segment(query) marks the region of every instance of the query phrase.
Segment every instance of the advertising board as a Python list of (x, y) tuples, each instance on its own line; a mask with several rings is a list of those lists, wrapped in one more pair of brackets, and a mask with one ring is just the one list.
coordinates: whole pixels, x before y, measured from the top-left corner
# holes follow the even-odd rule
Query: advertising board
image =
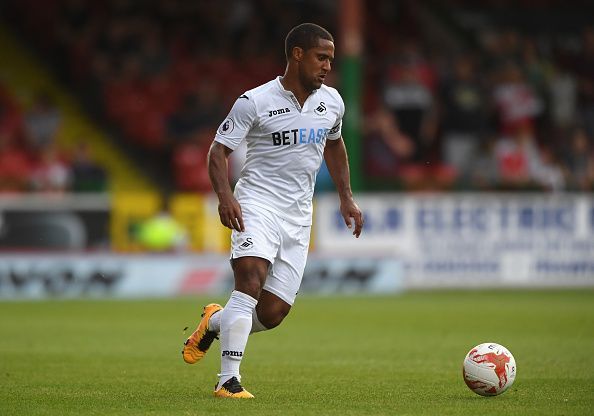
[(344, 256), (350, 253), (359, 256), (369, 255), (395, 259), (402, 262), (404, 283), (406, 287), (475, 286), (594, 286), (594, 197), (590, 195), (552, 194), (464, 194), (418, 195), (377, 194), (360, 196), (356, 199), (365, 215), (365, 229), (360, 239), (353, 239), (338, 210), (334, 194), (317, 198), (315, 224), (315, 239), (318, 252)]

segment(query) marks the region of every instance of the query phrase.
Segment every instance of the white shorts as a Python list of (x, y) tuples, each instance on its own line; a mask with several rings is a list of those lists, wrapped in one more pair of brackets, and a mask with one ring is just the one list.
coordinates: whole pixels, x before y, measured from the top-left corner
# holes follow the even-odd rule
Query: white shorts
[(231, 240), (231, 259), (236, 258), (250, 256), (263, 258), (269, 261), (271, 265), (263, 288), (277, 296), (290, 305), (293, 304), (301, 283), (307, 259), (309, 245), (311, 226), (304, 226), (293, 224), (265, 209), (251, 204), (242, 204), (242, 214), (245, 228), (245, 232), (232, 231)]

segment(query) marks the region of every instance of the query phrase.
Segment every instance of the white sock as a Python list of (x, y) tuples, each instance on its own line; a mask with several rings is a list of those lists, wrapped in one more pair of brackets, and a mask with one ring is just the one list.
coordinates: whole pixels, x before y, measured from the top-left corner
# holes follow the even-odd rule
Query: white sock
[(252, 314), (252, 323), (251, 332), (249, 333), (253, 333), (265, 331), (269, 329), (270, 328), (265, 327), (260, 321), (257, 315), (256, 309), (255, 308)]
[[(213, 331), (220, 334), (221, 317), (224, 309), (214, 313), (211, 317), (208, 325), (209, 331)], [(255, 308), (252, 314), (252, 322), (251, 333), (261, 332), (269, 330), (269, 328), (265, 327), (260, 321), (258, 317)]]
[(221, 313), (220, 330), (221, 352), (221, 372), (219, 375), (219, 382), (216, 389), (217, 390), (230, 378), (235, 377), (239, 380), (241, 379), (239, 369), (243, 356), (252, 325), (252, 314), (257, 304), (257, 300), (244, 293), (234, 290), (229, 300)]
[(216, 312), (210, 317), (208, 325), (209, 331), (213, 331), (219, 334), (221, 326), (221, 318), (223, 310), (218, 310), (220, 311)]

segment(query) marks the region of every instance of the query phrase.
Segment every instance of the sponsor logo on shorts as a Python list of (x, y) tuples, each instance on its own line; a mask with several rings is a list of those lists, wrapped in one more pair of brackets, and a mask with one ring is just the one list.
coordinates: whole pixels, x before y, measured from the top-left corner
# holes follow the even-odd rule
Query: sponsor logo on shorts
[(221, 352), (223, 357), (227, 356), (232, 357), (241, 357), (243, 356), (243, 352), (241, 351), (231, 351), (225, 350)]
[(241, 244), (238, 246), (244, 249), (246, 249), (252, 246), (253, 246), (252, 238), (250, 237), (246, 238), (246, 241), (245, 241)]

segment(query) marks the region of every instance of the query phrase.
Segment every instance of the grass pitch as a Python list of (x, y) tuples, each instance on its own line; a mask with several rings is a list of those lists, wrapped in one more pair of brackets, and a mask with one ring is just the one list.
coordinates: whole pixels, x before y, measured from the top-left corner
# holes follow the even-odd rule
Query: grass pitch
[[(594, 290), (581, 291), (420, 292), (391, 297), (300, 297), (286, 321), (276, 330), (251, 336), (242, 368), (243, 383), (257, 398), (251, 401), (229, 401), (211, 397), (218, 369), (218, 341), (203, 361), (193, 366), (183, 363), (180, 352), (186, 326), (193, 330), (204, 302), (223, 299), (188, 299), (133, 301), (0, 302), (0, 415), (397, 415), (594, 415)], [(487, 341), (497, 342), (511, 349), (518, 367), (516, 382), (504, 395), (490, 398), (477, 396), (466, 387), (461, 376), (461, 363), (472, 346)]]

